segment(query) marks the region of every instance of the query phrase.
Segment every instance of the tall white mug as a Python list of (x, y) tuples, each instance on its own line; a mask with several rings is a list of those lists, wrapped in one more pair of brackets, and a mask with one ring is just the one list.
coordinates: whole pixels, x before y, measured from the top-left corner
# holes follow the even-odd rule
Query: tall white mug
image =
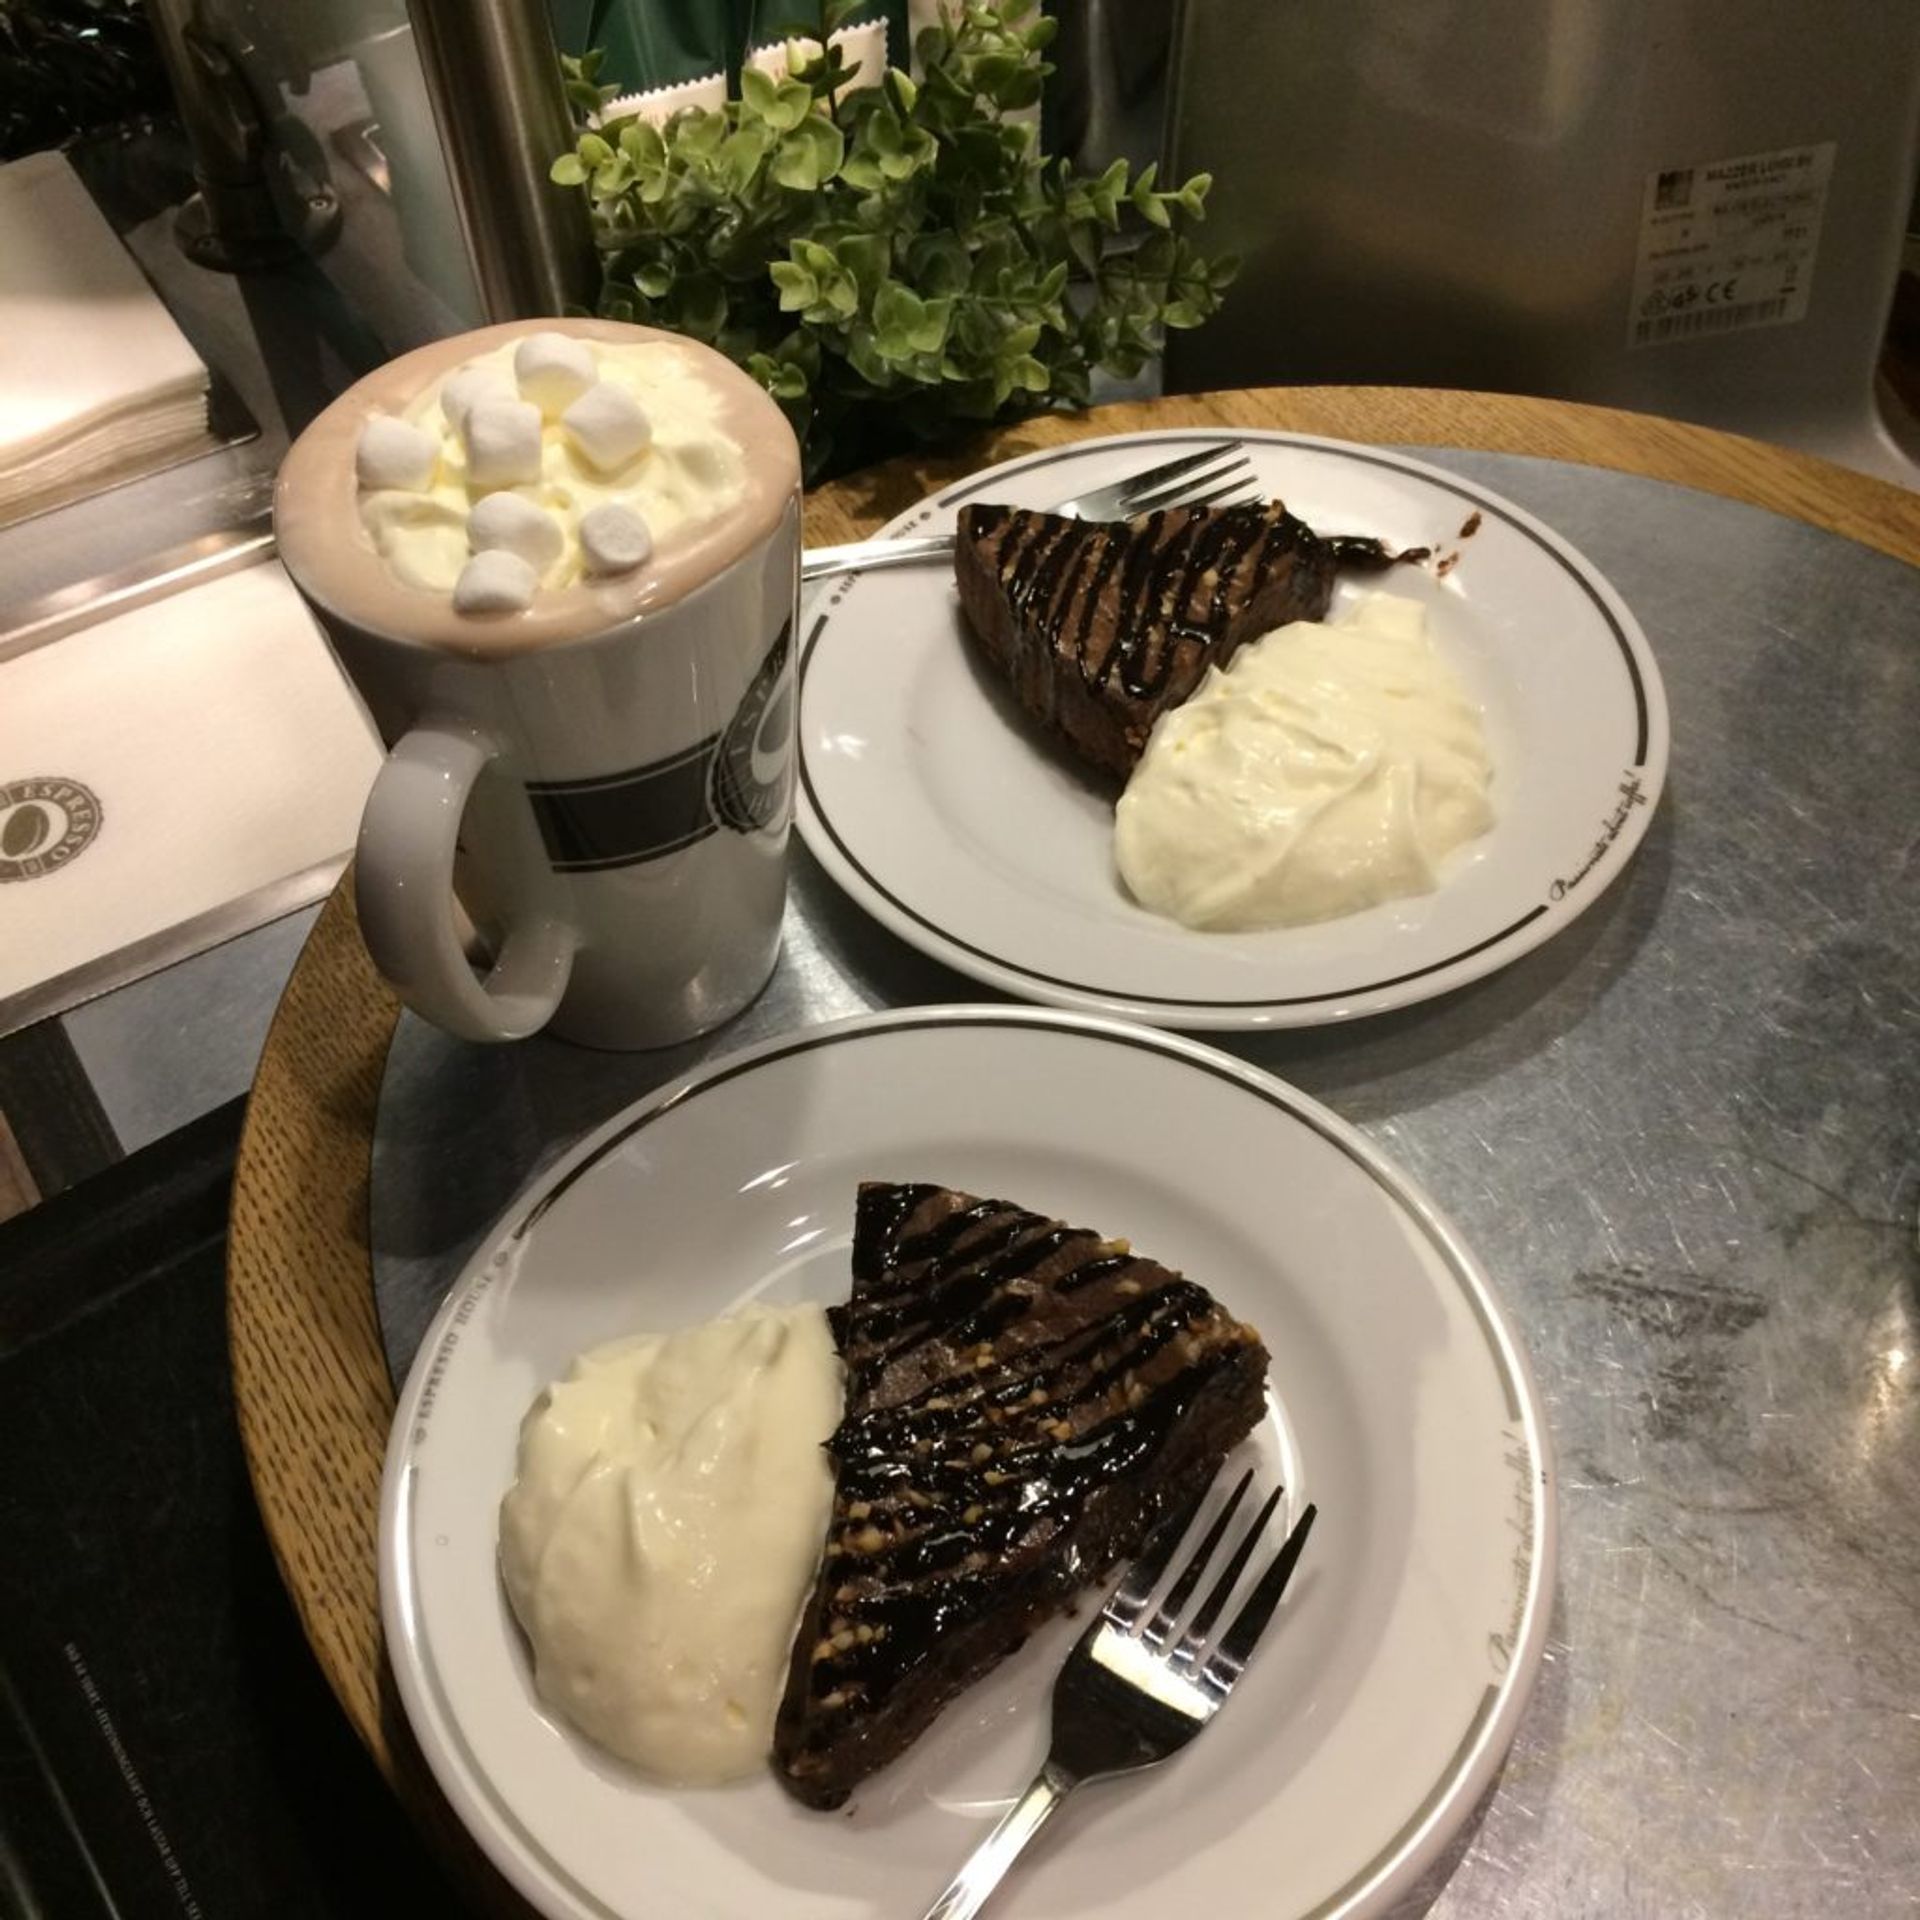
[[(391, 750), (366, 805), (356, 853), (356, 904), (371, 957), (405, 1002), (430, 1021), (467, 1040), (511, 1040), (539, 1031), (607, 1048), (652, 1048), (691, 1037), (736, 1014), (766, 983), (778, 951), (792, 795), (793, 663), (800, 541), (798, 448), (783, 415), (749, 376), (696, 342), (605, 321), (549, 320), (482, 329), (402, 356), (355, 385), (305, 431), (284, 461), (274, 501), (280, 555)], [(462, 609), (453, 588), (486, 537), (470, 510), (490, 492), (516, 492), (557, 527), (562, 550), (543, 562), (528, 604)], [(651, 400), (652, 443), (631, 458), (567, 424), (565, 353), (557, 393), (514, 363), (526, 336), (560, 333), (589, 347), (601, 379)], [(538, 477), (509, 446), (499, 487), (470, 485), (490, 453), (437, 397), (449, 375), (476, 369), (487, 402), (544, 408)], [(613, 500), (658, 528), (645, 560), (612, 572), (582, 551), (580, 518)], [(372, 459), (360, 452), (366, 422), (384, 414), (424, 434)], [(530, 572), (556, 536), (537, 527), (522, 556)], [(468, 926), (490, 959), (470, 960)]]

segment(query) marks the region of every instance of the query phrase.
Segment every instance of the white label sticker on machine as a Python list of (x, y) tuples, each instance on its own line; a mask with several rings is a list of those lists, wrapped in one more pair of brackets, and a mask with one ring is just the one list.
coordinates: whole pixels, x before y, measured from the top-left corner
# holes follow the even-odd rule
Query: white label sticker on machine
[(1628, 347), (1642, 348), (1703, 336), (1795, 322), (1806, 315), (1836, 144), (1829, 142), (1657, 172), (1647, 179), (1629, 321)]

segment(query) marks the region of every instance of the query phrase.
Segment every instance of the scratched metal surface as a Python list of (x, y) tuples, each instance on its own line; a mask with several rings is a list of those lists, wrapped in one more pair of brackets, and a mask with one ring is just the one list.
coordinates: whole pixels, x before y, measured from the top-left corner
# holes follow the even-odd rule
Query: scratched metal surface
[[(1527, 458), (1425, 451), (1531, 508), (1586, 550), (1636, 609), (1663, 665), (1674, 716), (1673, 776), (1646, 843), (1627, 875), (1560, 939), (1492, 979), (1425, 1007), (1349, 1027), (1231, 1043), (1359, 1123), (1434, 1193), (1485, 1259), (1524, 1333), (1550, 1409), (1561, 1479), (1563, 1556), (1546, 1668), (1506, 1771), (1451, 1854), (1402, 1912), (1450, 1920), (1908, 1915), (1920, 1907), (1920, 1144), (1920, 571), (1780, 517), (1640, 479)], [(375, 1147), (374, 1232), (377, 1299), (396, 1376), (472, 1242), (545, 1154), (695, 1059), (806, 1023), (889, 1005), (984, 996), (867, 922), (800, 853), (782, 967), (762, 1001), (723, 1035), (669, 1055), (614, 1058), (541, 1042), (481, 1051), (403, 1021), (389, 1065)]]

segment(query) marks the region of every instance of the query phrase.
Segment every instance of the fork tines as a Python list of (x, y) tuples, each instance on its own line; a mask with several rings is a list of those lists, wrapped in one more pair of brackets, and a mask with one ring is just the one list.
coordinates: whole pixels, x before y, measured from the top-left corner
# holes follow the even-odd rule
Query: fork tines
[[(1238, 1538), (1205, 1597), (1169, 1654), (1165, 1650), (1204, 1574), (1210, 1569), (1252, 1482), (1251, 1469), (1242, 1476), (1144, 1626), (1139, 1638), (1181, 1675), (1222, 1699), (1237, 1679), (1284, 1594), (1318, 1510), (1309, 1503), (1210, 1653), (1203, 1658), (1213, 1628), (1263, 1539), (1282, 1500), (1283, 1489), (1276, 1487)], [(1168, 1571), (1173, 1556), (1205, 1502), (1208, 1490), (1157, 1527), (1102, 1611), (1112, 1627), (1127, 1633), (1146, 1616), (1148, 1602)]]
[(1132, 514), (1149, 512), (1163, 506), (1198, 507), (1228, 503), (1229, 495), (1252, 495), (1253, 469), (1243, 450), (1236, 446), (1212, 450), (1189, 463), (1183, 462), (1180, 474), (1158, 476), (1159, 484), (1129, 494), (1127, 504)]

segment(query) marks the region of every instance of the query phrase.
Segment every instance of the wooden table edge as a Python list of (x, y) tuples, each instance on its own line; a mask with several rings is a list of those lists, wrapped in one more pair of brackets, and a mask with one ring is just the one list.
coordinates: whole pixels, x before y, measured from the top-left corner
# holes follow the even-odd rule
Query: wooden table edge
[[(374, 1306), (368, 1218), (372, 1134), (384, 1064), (399, 1009), (359, 941), (349, 873), (329, 899), (301, 952), (272, 1023), (249, 1101), (234, 1179), (228, 1255), (228, 1325), (238, 1424), (256, 1498), (285, 1583), (326, 1678), (372, 1757), (418, 1811), (445, 1825), (397, 1706), (381, 1642), (375, 1562), (382, 1461), (394, 1401)], [(1093, 435), (1171, 426), (1266, 427), (1364, 442), (1512, 452), (1636, 473), (1780, 512), (1920, 565), (1920, 496), (1805, 454), (1654, 416), (1535, 398), (1420, 389), (1299, 387), (1167, 398), (1024, 422), (939, 459), (911, 457), (830, 485), (808, 499), (807, 538), (816, 543), (858, 538), (927, 493), (987, 462)]]

